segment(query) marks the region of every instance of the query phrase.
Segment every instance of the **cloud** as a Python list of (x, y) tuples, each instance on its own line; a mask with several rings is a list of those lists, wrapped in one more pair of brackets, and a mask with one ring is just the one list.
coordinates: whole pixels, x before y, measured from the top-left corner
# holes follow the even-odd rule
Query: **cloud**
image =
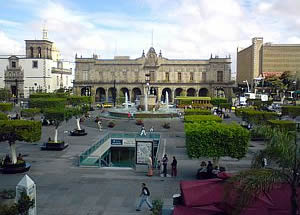
[(12, 39), (2, 31), (0, 31), (0, 55), (9, 55), (13, 54), (18, 55), (23, 54), (24, 56), (23, 47), (19, 42)]
[[(140, 14), (147, 14), (147, 16), (137, 16), (134, 12), (108, 10), (88, 11), (75, 4), (68, 4), (68, 0), (60, 1), (48, 0), (44, 1), (22, 0), (15, 0), (30, 3), (34, 20), (24, 23), (24, 31), (29, 32), (27, 36), (41, 35), (41, 28), (43, 24), (43, 20), (47, 20), (47, 24), (49, 31), (49, 39), (56, 42), (64, 57), (73, 60), (75, 53), (88, 57), (95, 53), (104, 58), (111, 58), (115, 55), (128, 55), (133, 58), (141, 56), (142, 50), (147, 51), (151, 44), (151, 32), (154, 31), (154, 46), (157, 52), (161, 49), (164, 56), (168, 58), (209, 58), (211, 53), (221, 56), (233, 55), (233, 71), (235, 71), (236, 46), (245, 47), (251, 45), (251, 37), (264, 37), (264, 42), (287, 43), (299, 43), (300, 36), (298, 30), (300, 26), (300, 19), (298, 14), (300, 10), (300, 0), (288, 0), (284, 1), (272, 0), (175, 0), (170, 4), (170, 0), (132, 0), (127, 2), (134, 3)], [(16, 41), (12, 39), (8, 41), (5, 43), (15, 43)], [(15, 23), (5, 23), (13, 25)]]

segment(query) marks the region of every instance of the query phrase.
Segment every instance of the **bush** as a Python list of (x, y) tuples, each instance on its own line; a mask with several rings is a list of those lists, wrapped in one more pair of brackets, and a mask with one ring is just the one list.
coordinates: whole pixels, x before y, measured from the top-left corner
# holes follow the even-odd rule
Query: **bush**
[(300, 116), (300, 106), (283, 106), (281, 107), (282, 113), (282, 115), (287, 115), (294, 118), (295, 117)]
[(212, 121), (217, 122), (222, 122), (222, 119), (220, 117), (213, 115), (187, 115), (189, 116), (185, 116), (184, 119), (185, 122), (191, 123), (196, 122), (194, 123), (208, 122)]
[(64, 108), (66, 104), (66, 98), (33, 98), (35, 99), (30, 99), (29, 104), (30, 108), (42, 108), (40, 109), (49, 108)]
[(162, 213), (163, 201), (161, 200), (153, 200), (152, 203), (153, 206), (152, 215), (161, 215)]
[(24, 117), (33, 117), (42, 111), (41, 110), (40, 108), (29, 108), (27, 109), (22, 109), (21, 112), (21, 116)]
[(222, 103), (218, 106), (220, 106), (220, 108), (231, 109), (231, 106), (233, 106), (229, 103)]
[(144, 125), (144, 124), (143, 120), (139, 119), (136, 120), (136, 125)]
[(13, 104), (11, 103), (0, 103), (0, 111), (4, 112), (11, 111), (13, 107)]
[(67, 98), (67, 104), (75, 106), (85, 104), (90, 104), (91, 102), (91, 97), (87, 96), (70, 96), (68, 97)]
[(271, 128), (270, 126), (262, 125), (258, 125), (260, 126), (255, 126), (254, 128), (250, 130), (251, 138), (251, 140), (259, 139), (266, 140), (264, 139), (269, 139), (268, 133), (269, 134), (270, 134)]
[(241, 109), (237, 109), (235, 113), (237, 116), (242, 117), (243, 120), (253, 124), (264, 124), (269, 120), (277, 119), (278, 117), (277, 113), (273, 112), (259, 111), (252, 109), (247, 108), (243, 108)]
[(169, 129), (170, 127), (170, 123), (168, 122), (164, 122), (166, 123), (163, 123), (162, 127), (166, 129)]
[(268, 124), (273, 128), (279, 129), (280, 130), (295, 131), (296, 129), (296, 123), (294, 121), (288, 120), (268, 120)]
[(222, 156), (229, 156), (233, 158), (243, 158), (246, 154), (248, 148), (248, 144), (250, 135), (248, 131), (239, 125), (235, 123), (229, 124), (225, 124), (213, 122), (208, 123), (185, 123), (186, 144), (187, 148), (187, 152), (189, 157), (194, 158), (206, 157), (219, 158)]
[(193, 109), (192, 109), (186, 109), (184, 112), (185, 115), (210, 115), (212, 114), (210, 110)]
[(215, 97), (217, 98), (212, 98), (211, 100), (211, 104), (214, 106), (218, 106), (223, 103), (227, 103), (229, 101), (225, 98), (221, 98)]
[(0, 113), (0, 120), (7, 120), (8, 119), (7, 115), (1, 112)]
[(109, 129), (110, 128), (113, 128), (115, 125), (114, 121), (110, 121), (108, 124)]

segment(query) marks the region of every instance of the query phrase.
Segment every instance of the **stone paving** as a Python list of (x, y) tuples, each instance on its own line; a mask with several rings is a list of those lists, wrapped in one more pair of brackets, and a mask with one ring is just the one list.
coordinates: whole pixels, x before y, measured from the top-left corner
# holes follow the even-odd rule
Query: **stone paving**
[[(146, 183), (150, 190), (152, 199), (161, 199), (167, 204), (172, 203), (172, 195), (179, 192), (179, 180), (194, 180), (201, 159), (190, 160), (186, 154), (185, 141), (183, 129), (183, 122), (178, 119), (144, 119), (145, 125), (147, 131), (153, 125), (155, 132), (161, 132), (161, 138), (166, 140), (166, 152), (171, 160), (172, 156), (176, 156), (178, 163), (178, 178), (161, 178), (157, 170), (155, 172), (155, 176), (150, 178), (141, 173), (137, 173), (133, 170), (82, 168), (78, 167), (78, 155), (94, 143), (108, 131), (120, 132), (124, 131), (129, 132), (139, 132), (140, 126), (135, 125), (135, 120), (122, 119), (116, 120), (116, 125), (113, 129), (107, 128), (107, 120), (103, 121), (104, 129), (101, 133), (98, 130), (93, 118), (85, 121), (82, 125), (89, 134), (85, 137), (72, 137), (63, 131), (69, 131), (76, 127), (75, 118), (64, 124), (59, 128), (59, 139), (63, 139), (71, 145), (63, 151), (40, 151), (39, 144), (47, 140), (49, 136), (53, 137), (54, 129), (52, 126), (44, 126), (43, 131), (42, 140), (37, 143), (17, 143), (17, 153), (21, 152), (24, 156), (24, 159), (32, 164), (31, 170), (27, 173), (36, 183), (37, 187), (37, 200), (38, 214), (43, 215), (118, 215), (151, 214), (145, 204), (140, 213), (135, 211), (142, 182)], [(246, 157), (239, 161), (235, 159), (227, 158), (222, 158), (220, 162), (224, 166), (230, 171), (234, 172), (242, 169), (249, 168), (251, 160), (251, 156), (254, 152), (263, 148), (263, 144), (259, 142), (251, 142), (253, 147), (249, 148), (249, 152)], [(0, 177), (0, 189), (9, 188), (13, 190), (24, 174), (6, 175), (2, 174)], [(3, 157), (9, 150), (8, 143), (0, 143), (0, 156)], [(162, 123), (166, 121), (170, 122), (171, 128), (167, 129), (162, 128)], [(95, 111), (93, 117), (99, 114)]]

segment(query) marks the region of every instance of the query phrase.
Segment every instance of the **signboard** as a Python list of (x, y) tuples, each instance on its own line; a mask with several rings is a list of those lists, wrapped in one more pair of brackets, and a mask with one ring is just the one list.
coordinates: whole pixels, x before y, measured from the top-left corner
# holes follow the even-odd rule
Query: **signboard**
[(150, 156), (151, 158), (152, 156), (153, 146), (153, 142), (151, 141), (136, 141), (136, 164), (147, 164)]
[(123, 145), (123, 139), (111, 139), (111, 145), (117, 145), (120, 146), (118, 145)]
[(255, 99), (256, 97), (255, 93), (249, 93), (249, 98), (251, 99)]
[(264, 94), (265, 95), (261, 95), (261, 101), (268, 101), (268, 95)]
[(246, 101), (246, 97), (240, 97), (240, 105), (246, 105), (247, 104)]

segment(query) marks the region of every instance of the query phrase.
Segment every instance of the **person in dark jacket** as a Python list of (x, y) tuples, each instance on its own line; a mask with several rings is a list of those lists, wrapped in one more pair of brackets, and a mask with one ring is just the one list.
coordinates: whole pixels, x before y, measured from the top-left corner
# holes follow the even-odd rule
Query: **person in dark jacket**
[(162, 160), (163, 166), (163, 171), (164, 177), (167, 177), (167, 168), (168, 158), (166, 154), (165, 154)]
[(146, 203), (152, 212), (153, 206), (149, 200), (150, 194), (150, 192), (148, 188), (147, 188), (145, 183), (142, 183), (142, 190), (140, 196), (140, 201), (138, 206), (136, 210), (137, 211), (141, 211), (141, 206), (142, 206), (145, 201)]
[(173, 160), (171, 164), (172, 170), (171, 175), (173, 176), (171, 177), (176, 177), (177, 175), (177, 161), (175, 157), (176, 156), (173, 156)]
[(208, 160), (207, 171), (207, 177), (210, 178), (212, 177), (213, 165), (210, 160), (209, 162)]

